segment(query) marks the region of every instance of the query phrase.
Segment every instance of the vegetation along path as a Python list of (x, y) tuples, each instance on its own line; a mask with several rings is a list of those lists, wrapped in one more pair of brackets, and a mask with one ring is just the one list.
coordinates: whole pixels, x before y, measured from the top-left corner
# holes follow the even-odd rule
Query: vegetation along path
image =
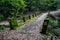
[(20, 27), (15, 30), (7, 31), (1, 31), (0, 29), (0, 39), (3, 40), (42, 40), (41, 35), (39, 33), (39, 27), (41, 27), (43, 23), (45, 18), (47, 17), (48, 13), (43, 13), (42, 15), (33, 20), (32, 20), (29, 22)]
[(37, 33), (35, 34), (39, 33), (39, 29), (42, 25), (44, 21), (44, 20), (47, 16), (48, 13), (43, 13), (42, 16), (40, 16), (33, 20), (27, 23), (21, 27), (16, 29), (17, 30), (21, 31), (23, 33)]
[[(0, 30), (0, 40), (43, 40), (43, 38), (41, 34), (40, 35), (39, 31), (40, 33), (39, 28), (42, 27), (43, 23), (45, 18), (47, 17), (48, 13), (44, 13), (40, 16), (39, 16), (33, 20), (32, 20), (29, 22), (20, 27), (15, 30), (8, 31), (4, 30), (2, 30), (4, 31)], [(53, 13), (57, 13), (57, 11), (53, 12), (49, 12), (52, 14)], [(50, 39), (50, 38), (49, 37), (49, 39)]]

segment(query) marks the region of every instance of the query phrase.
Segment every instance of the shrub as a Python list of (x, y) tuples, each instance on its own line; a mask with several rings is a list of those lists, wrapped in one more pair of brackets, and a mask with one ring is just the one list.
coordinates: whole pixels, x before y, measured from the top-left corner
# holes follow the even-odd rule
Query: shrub
[(49, 21), (48, 32), (54, 35), (59, 36), (60, 36), (60, 28), (58, 26), (58, 21), (59, 23), (58, 19), (51, 17), (49, 17), (50, 20)]
[(53, 29), (53, 33), (57, 36), (60, 36), (60, 28), (55, 28), (57, 29)]
[(13, 17), (9, 19), (10, 27), (12, 29), (16, 29), (18, 26), (17, 19), (14, 17)]
[(5, 26), (4, 25), (0, 25), (0, 30), (4, 30), (5, 28)]
[(1, 13), (0, 16), (0, 21), (4, 20), (4, 17)]

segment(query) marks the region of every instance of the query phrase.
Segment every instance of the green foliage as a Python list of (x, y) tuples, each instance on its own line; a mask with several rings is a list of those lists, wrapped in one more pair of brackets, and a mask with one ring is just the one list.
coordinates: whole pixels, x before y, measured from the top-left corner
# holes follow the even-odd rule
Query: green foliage
[(50, 20), (49, 24), (54, 27), (51, 28), (56, 28), (58, 25), (58, 20), (56, 18), (55, 20), (52, 18), (50, 18)]
[(5, 26), (4, 25), (0, 25), (0, 30), (4, 30), (5, 28)]
[(57, 8), (58, 2), (55, 0), (37, 0), (39, 1), (35, 0), (25, 0), (26, 2), (28, 11), (35, 11), (39, 10), (43, 11), (52, 10), (56, 10)]
[(0, 16), (0, 21), (4, 20), (4, 17), (1, 13)]
[(45, 36), (41, 39), (43, 40), (47, 40), (47, 37)]
[(53, 32), (56, 36), (60, 36), (60, 28), (56, 28), (58, 29), (54, 29)]
[(12, 29), (16, 29), (18, 26), (18, 24), (16, 18), (13, 17), (9, 19), (10, 28)]
[[(19, 14), (25, 10), (26, 4), (25, 6), (25, 1), (23, 0), (0, 0), (0, 6), (1, 12), (5, 17), (5, 18), (9, 16), (13, 16), (17, 14), (18, 12)], [(13, 13), (13, 14), (12, 15), (12, 13)]]
[(48, 30), (47, 31), (52, 34), (58, 36), (60, 36), (60, 29), (58, 25), (58, 21), (59, 23), (58, 19), (51, 17), (49, 17), (49, 23)]
[[(23, 12), (30, 11), (41, 11), (39, 10), (43, 11), (52, 10), (57, 10), (55, 9), (59, 8), (60, 2), (59, 0), (37, 0), (39, 1), (35, 0), (0, 0), (0, 8), (1, 12), (5, 18), (15, 16), (16, 17), (18, 15), (22, 15)], [(57, 8), (57, 6), (58, 6), (58, 7)]]

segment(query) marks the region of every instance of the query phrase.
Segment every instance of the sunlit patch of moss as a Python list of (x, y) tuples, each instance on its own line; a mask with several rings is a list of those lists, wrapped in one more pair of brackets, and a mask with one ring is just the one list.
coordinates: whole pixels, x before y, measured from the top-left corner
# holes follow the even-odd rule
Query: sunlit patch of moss
[(47, 40), (47, 37), (45, 36), (41, 38), (43, 39), (41, 40)]
[(53, 36), (53, 34), (49, 33), (47, 33), (47, 36)]
[(18, 26), (17, 19), (14, 17), (10, 18), (9, 19), (10, 29), (16, 29)]
[(18, 26), (22, 26), (25, 22), (22, 22), (18, 24)]

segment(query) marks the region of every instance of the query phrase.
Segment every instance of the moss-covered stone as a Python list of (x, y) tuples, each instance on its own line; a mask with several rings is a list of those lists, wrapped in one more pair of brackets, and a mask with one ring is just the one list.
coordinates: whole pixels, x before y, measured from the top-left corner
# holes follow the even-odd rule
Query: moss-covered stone
[(16, 29), (18, 26), (17, 19), (14, 17), (13, 17), (9, 19), (10, 29)]

